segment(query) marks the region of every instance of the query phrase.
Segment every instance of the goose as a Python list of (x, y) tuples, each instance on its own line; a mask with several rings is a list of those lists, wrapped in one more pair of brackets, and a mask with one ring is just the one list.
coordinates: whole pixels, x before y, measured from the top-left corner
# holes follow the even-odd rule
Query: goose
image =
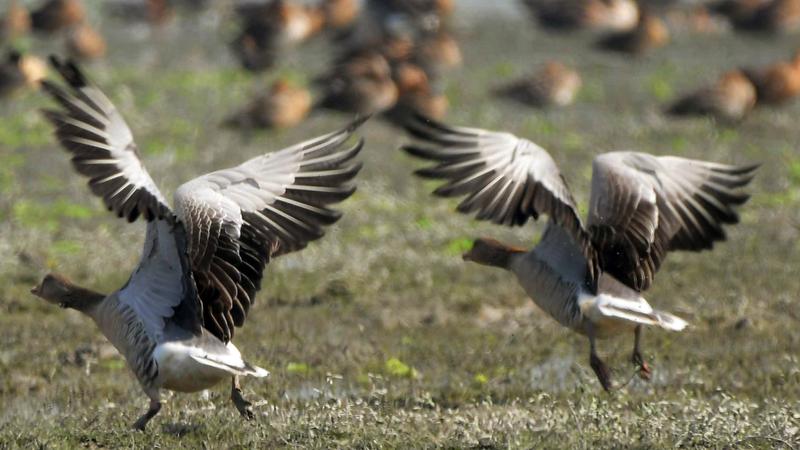
[(668, 106), (666, 113), (673, 115), (681, 116), (688, 115), (709, 115), (721, 121), (730, 122), (742, 120), (753, 108), (757, 100), (757, 93), (756, 88), (748, 77), (740, 70), (733, 70), (725, 73), (712, 85), (702, 87), (681, 97)]
[(633, 29), (628, 31), (616, 32), (602, 38), (598, 42), (598, 46), (607, 50), (637, 55), (641, 55), (664, 46), (669, 42), (670, 36), (668, 29), (664, 22), (659, 17), (646, 13), (641, 13), (637, 26)]
[(761, 68), (746, 68), (742, 69), (745, 75), (754, 85), (756, 90), (757, 104), (779, 104), (788, 102), (800, 94), (800, 51), (797, 51), (791, 61), (780, 61)]
[(596, 339), (633, 331), (634, 343), (632, 358), (642, 378), (649, 378), (651, 371), (639, 350), (643, 325), (678, 331), (688, 326), (686, 321), (672, 314), (652, 308), (641, 294), (651, 286), (654, 276), (669, 251), (711, 249), (714, 243), (725, 239), (724, 225), (739, 222), (735, 207), (749, 199), (740, 189), (751, 181), (757, 166), (739, 167), (671, 156), (659, 156), (629, 151), (605, 153), (594, 158), (588, 219), (584, 225), (566, 182), (549, 153), (532, 142), (509, 133), (473, 128), (448, 126), (421, 116), (407, 125), (408, 132), (423, 143), (404, 146), (404, 150), (412, 155), (437, 162), (435, 166), (417, 170), (419, 176), (449, 180), (433, 194), (444, 197), (468, 196), (457, 206), (460, 213), (476, 213), (476, 218), (507, 226), (520, 226), (542, 214), (550, 217), (541, 241), (530, 250), (509, 246), (491, 238), (477, 238), (462, 259), (511, 271), (534, 302), (560, 324), (588, 337), (591, 366), (604, 389), (612, 388), (609, 369), (596, 352)]
[(19, 4), (17, 0), (11, 0), (8, 5), (5, 11), (5, 16), (0, 19), (0, 41), (11, 39), (24, 35), (30, 30), (31, 24), (31, 18), (29, 12), (24, 6)]
[(711, 5), (712, 11), (727, 17), (735, 27), (740, 29), (784, 33), (794, 32), (800, 29), (800, 0), (723, 0)]
[(531, 76), (513, 82), (496, 90), (499, 95), (534, 107), (565, 106), (573, 103), (576, 96), (582, 85), (582, 80), (578, 72), (559, 61), (549, 61)]
[(324, 15), (326, 27), (335, 30), (342, 30), (352, 27), (358, 18), (361, 12), (361, 5), (355, 0), (323, 0), (320, 7)]
[(224, 126), (248, 129), (253, 128), (287, 128), (295, 126), (304, 120), (311, 108), (312, 101), (310, 92), (305, 88), (293, 86), (283, 79), (279, 79), (273, 83), (268, 92), (259, 95), (242, 109), (229, 117), (223, 122)]
[(539, 23), (543, 26), (556, 29), (575, 29), (588, 28), (602, 30), (624, 31), (629, 30), (636, 26), (639, 16), (639, 8), (637, 2), (633, 0), (524, 0), (524, 3), (536, 17)]
[(232, 402), (245, 419), (254, 418), (250, 403), (243, 398), (239, 376), (267, 377), (267, 370), (247, 363), (232, 342), (236, 328), (242, 326), (261, 286), (262, 273), (272, 258), (301, 249), (324, 234), (323, 227), (335, 223), (341, 215), (327, 206), (348, 198), (356, 189), (346, 184), (358, 173), (361, 164), (351, 162), (363, 147), (363, 139), (347, 149), (341, 147), (366, 118), (359, 118), (343, 129), (247, 161), (235, 167), (205, 174), (178, 187), (174, 197), (175, 208), (171, 208), (144, 167), (129, 127), (109, 99), (85, 77), (74, 63), (51, 60), (67, 86), (45, 81), (42, 86), (61, 108), (43, 111), (62, 146), (71, 154), (74, 168), (88, 179), (92, 193), (103, 198), (108, 209), (132, 222), (141, 216), (148, 222), (141, 261), (124, 287), (108, 295), (79, 286), (60, 274), (50, 273), (30, 292), (48, 302), (89, 315), (108, 340), (120, 351), (150, 401), (148, 410), (132, 425), (141, 431), (162, 407), (160, 391), (198, 392), (230, 377)]
[(368, 51), (349, 56), (346, 60), (336, 65), (330, 73), (317, 80), (317, 84), (322, 84), (324, 88), (323, 96), (316, 106), (336, 110), (360, 114), (370, 114), (382, 112), (391, 108), (396, 104), (398, 97), (398, 88), (392, 79), (391, 66), (383, 55), (375, 51)]
[(443, 29), (439, 29), (436, 33), (423, 35), (415, 46), (414, 51), (414, 58), (417, 63), (424, 68), (426, 72), (432, 76), (436, 76), (458, 68), (463, 65), (463, 56), (457, 40), (451, 33)]
[(107, 11), (112, 15), (122, 20), (129, 22), (150, 24), (155, 27), (164, 26), (174, 19), (175, 15), (175, 6), (172, 0), (126, 0), (122, 1), (118, 1), (104, 5)]
[(82, 60), (89, 60), (102, 58), (106, 53), (107, 46), (105, 40), (99, 32), (86, 23), (82, 23), (69, 30), (66, 40), (66, 47), (67, 51), (71, 57)]
[(84, 21), (86, 15), (84, 6), (81, 0), (48, 0), (36, 10), (31, 13), (31, 17), (33, 29), (45, 33), (52, 33), (80, 23)]
[(393, 68), (393, 77), (399, 92), (397, 104), (386, 114), (389, 119), (401, 124), (410, 117), (418, 113), (439, 120), (446, 115), (449, 104), (447, 97), (433, 86), (424, 70), (420, 67), (410, 62), (403, 62)]
[(37, 57), (30, 55), (24, 55), (13, 49), (8, 51), (4, 61), (0, 63), (0, 99), (20, 90), (25, 87), (37, 89), (42, 79), (46, 76), (47, 68), (45, 63)]

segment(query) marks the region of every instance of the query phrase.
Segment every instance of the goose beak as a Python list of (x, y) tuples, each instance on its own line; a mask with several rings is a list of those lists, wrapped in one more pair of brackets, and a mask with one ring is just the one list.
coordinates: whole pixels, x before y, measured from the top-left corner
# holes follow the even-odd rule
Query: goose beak
[(31, 294), (38, 295), (39, 293), (39, 287), (37, 286), (35, 286), (30, 289)]

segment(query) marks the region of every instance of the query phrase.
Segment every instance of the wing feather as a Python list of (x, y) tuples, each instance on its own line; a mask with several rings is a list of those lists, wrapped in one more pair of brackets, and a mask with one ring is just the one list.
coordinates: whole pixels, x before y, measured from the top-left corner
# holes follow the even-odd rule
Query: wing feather
[(63, 147), (73, 155), (72, 164), (79, 173), (89, 178), (89, 186), (94, 194), (101, 197), (108, 209), (132, 222), (141, 214), (149, 221), (158, 218), (172, 218), (169, 206), (140, 160), (137, 148), (130, 130), (122, 117), (108, 98), (97, 88), (90, 84), (76, 65), (70, 62), (63, 63), (56, 58), (52, 58), (52, 63), (68, 86), (63, 87), (48, 81), (43, 82), (43, 88), (60, 106), (61, 110), (43, 110), (44, 117), (55, 127), (55, 134)]
[(669, 156), (658, 157), (636, 152), (614, 152), (598, 156), (594, 162), (588, 227), (599, 256), (601, 268), (638, 292), (649, 288), (667, 253), (672, 250), (687, 250), (698, 251), (712, 248), (713, 244), (726, 238), (724, 225), (738, 223), (739, 217), (735, 208), (745, 202), (748, 196), (739, 190), (752, 180), (757, 166), (738, 167)]
[(304, 248), (308, 243), (323, 236), (325, 227), (336, 222), (341, 215), (327, 206), (348, 198), (356, 189), (348, 184), (360, 170), (360, 164), (351, 162), (364, 145), (360, 139), (354, 146), (342, 148), (344, 144), (365, 119), (358, 119), (346, 128), (273, 153), (254, 158), (238, 166), (201, 176), (179, 187), (175, 197), (177, 215), (187, 226), (189, 237), (189, 254), (192, 261), (206, 328), (226, 343), (232, 338), (235, 328), (243, 324), (261, 283), (264, 268), (273, 257)]
[(583, 228), (573, 197), (554, 160), (546, 151), (532, 142), (510, 134), (465, 127), (451, 127), (420, 116), (405, 125), (410, 134), (422, 141), (425, 145), (410, 145), (403, 148), (408, 154), (437, 162), (434, 166), (421, 169), (416, 172), (419, 176), (448, 180), (433, 193), (443, 197), (466, 196), (456, 208), (460, 213), (474, 214), (477, 219), (510, 226), (522, 226), (531, 218), (537, 219), (540, 214), (546, 214), (567, 231), (582, 249), (588, 263), (588, 279), (594, 287), (599, 273), (597, 260), (589, 236)]

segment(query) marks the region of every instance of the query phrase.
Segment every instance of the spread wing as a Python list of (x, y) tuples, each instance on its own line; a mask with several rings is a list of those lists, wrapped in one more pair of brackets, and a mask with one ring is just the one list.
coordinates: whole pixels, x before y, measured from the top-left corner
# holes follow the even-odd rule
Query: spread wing
[(530, 141), (510, 134), (472, 128), (447, 126), (419, 116), (405, 126), (412, 135), (428, 144), (424, 146), (411, 145), (404, 148), (409, 154), (438, 162), (435, 166), (416, 171), (420, 176), (450, 180), (434, 191), (435, 195), (446, 197), (467, 196), (456, 208), (463, 213), (475, 213), (477, 219), (510, 226), (525, 224), (529, 218), (537, 219), (540, 214), (547, 214), (558, 225), (565, 229), (581, 249), (589, 264), (589, 277), (593, 285), (599, 272), (595, 255), (588, 235), (583, 228), (573, 197), (555, 162), (547, 151)]
[(147, 219), (170, 217), (168, 204), (140, 160), (137, 148), (130, 130), (122, 117), (107, 97), (97, 88), (90, 84), (76, 65), (70, 62), (62, 63), (56, 58), (51, 58), (51, 62), (67, 84), (65, 88), (49, 81), (43, 81), (43, 88), (62, 107), (57, 110), (44, 110), (44, 115), (56, 128), (55, 133), (62, 146), (73, 155), (72, 162), (75, 169), (81, 174), (89, 178), (89, 186), (95, 195), (102, 197), (108, 209), (132, 222), (141, 214)]
[(161, 341), (167, 319), (171, 319), (184, 329), (200, 336), (202, 323), (196, 289), (187, 252), (186, 234), (183, 225), (178, 222), (163, 220), (153, 220), (148, 223), (142, 256), (139, 264), (124, 287), (118, 293), (121, 307), (127, 308), (134, 313), (153, 345)]
[(712, 248), (714, 242), (726, 239), (723, 224), (735, 224), (740, 219), (734, 208), (743, 203), (750, 197), (739, 189), (750, 183), (758, 166), (738, 167), (668, 156), (658, 157), (642, 153), (626, 152), (600, 154), (594, 161), (588, 226), (604, 272), (608, 272), (631, 288), (641, 291), (648, 289), (667, 252), (673, 250), (687, 250), (698, 251)]
[(357, 174), (361, 165), (352, 161), (362, 147), (362, 141), (349, 148), (341, 149), (342, 145), (365, 119), (359, 119), (343, 129), (273, 153), (254, 158), (236, 167), (207, 174), (182, 185), (177, 191), (175, 198), (177, 214), (188, 229), (189, 253), (202, 307), (205, 327), (226, 343), (232, 338), (235, 326), (241, 326), (260, 286), (263, 270), (272, 257), (301, 249), (324, 234), (323, 227), (335, 223), (341, 214), (328, 208), (329, 204), (339, 202), (350, 196), (356, 189), (346, 184)]

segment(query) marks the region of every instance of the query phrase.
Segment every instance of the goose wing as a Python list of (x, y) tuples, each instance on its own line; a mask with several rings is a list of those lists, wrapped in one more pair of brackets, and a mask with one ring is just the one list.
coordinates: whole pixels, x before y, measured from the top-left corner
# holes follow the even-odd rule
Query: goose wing
[(669, 156), (658, 157), (647, 154), (631, 152), (614, 152), (600, 155), (594, 159), (589, 216), (587, 224), (599, 257), (601, 268), (638, 292), (648, 289), (667, 252), (673, 250), (686, 250), (699, 251), (712, 248), (714, 242), (726, 239), (723, 224), (734, 224), (740, 220), (735, 208), (750, 197), (739, 189), (750, 183), (758, 166), (739, 167)]
[[(162, 219), (148, 221), (144, 246), (140, 262), (127, 283), (118, 293), (121, 308), (134, 312), (152, 345), (161, 342), (166, 322), (169, 318), (182, 328), (200, 336), (202, 321), (196, 287), (192, 277), (191, 265), (188, 257), (186, 231), (180, 222)], [(138, 335), (130, 338), (137, 339)], [(135, 334), (136, 330), (129, 331)]]
[(71, 62), (63, 63), (56, 58), (51, 58), (51, 62), (66, 83), (65, 88), (49, 81), (43, 81), (43, 88), (62, 108), (42, 111), (55, 128), (55, 134), (62, 146), (71, 154), (74, 168), (88, 179), (91, 190), (95, 195), (102, 197), (108, 209), (132, 222), (141, 214), (148, 220), (171, 216), (168, 204), (143, 165), (131, 131), (123, 118), (108, 98), (97, 88), (91, 84), (75, 64)]
[(337, 221), (341, 214), (326, 207), (350, 196), (356, 189), (346, 184), (359, 172), (360, 164), (351, 161), (362, 148), (363, 141), (342, 150), (342, 145), (365, 119), (359, 119), (343, 129), (276, 152), (254, 158), (238, 166), (204, 175), (180, 186), (175, 195), (176, 213), (187, 228), (190, 259), (203, 311), (204, 326), (225, 343), (232, 338), (235, 326), (241, 326), (260, 286), (263, 270), (272, 257), (302, 249), (310, 242), (324, 236), (323, 227)]
[(475, 213), (477, 219), (510, 226), (522, 226), (530, 218), (537, 219), (540, 214), (547, 214), (558, 225), (566, 230), (580, 248), (587, 261), (590, 281), (594, 286), (599, 270), (590, 239), (581, 222), (575, 202), (565, 180), (548, 152), (531, 141), (517, 137), (512, 134), (473, 128), (447, 126), (423, 117), (418, 117), (406, 125), (407, 130), (415, 137), (425, 142), (425, 146), (410, 145), (403, 147), (405, 151), (415, 156), (439, 162), (435, 166), (418, 170), (417, 174), (424, 177), (450, 180), (435, 190), (433, 194), (444, 197), (467, 196), (457, 207), (458, 211), (466, 214)]

